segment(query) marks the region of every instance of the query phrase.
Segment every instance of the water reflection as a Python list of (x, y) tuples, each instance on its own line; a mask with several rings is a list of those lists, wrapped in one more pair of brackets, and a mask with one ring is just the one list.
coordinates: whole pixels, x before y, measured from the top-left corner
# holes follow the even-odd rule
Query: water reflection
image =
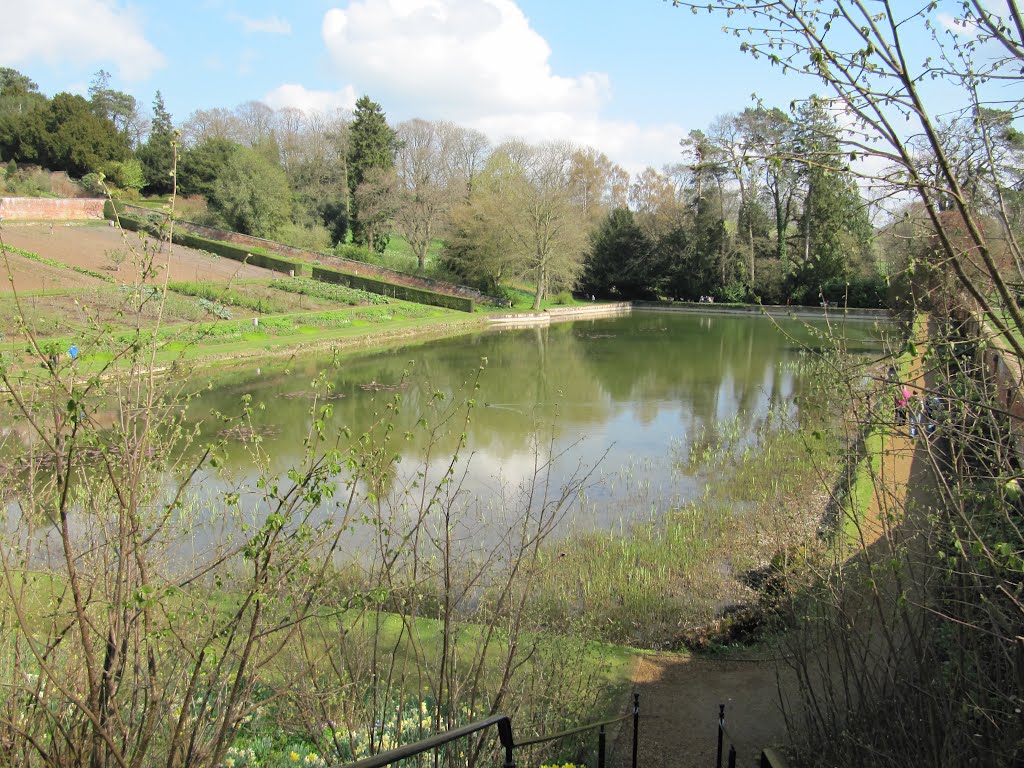
[[(554, 480), (599, 462), (602, 484), (591, 487), (582, 525), (605, 526), (619, 518), (640, 486), (663, 504), (695, 497), (700, 492), (698, 480), (670, 472), (670, 446), (683, 455), (700, 431), (742, 417), (743, 428), (752, 432), (771, 410), (799, 415), (793, 400), (801, 386), (799, 367), (792, 364), (809, 347), (823, 347), (822, 328), (795, 321), (773, 322), (760, 317), (700, 316), (680, 314), (639, 313), (632, 316), (559, 324), (548, 327), (478, 333), (343, 361), (311, 357), (291, 360), (286, 367), (237, 373), (208, 390), (190, 409), (208, 440), (225, 428), (208, 414), (238, 412), (243, 396), (250, 396), (256, 406), (244, 428), (262, 437), (260, 452), (268, 458), (270, 473), (282, 473), (299, 462), (316, 408), (328, 402), (334, 412), (329, 422), (358, 436), (382, 418), (394, 424), (389, 448), (402, 456), (389, 479), (393, 489), (423, 471), (422, 483), (438, 479), (465, 432), (467, 450), (458, 469), (466, 473), (465, 488), (479, 500), (529, 482), (543, 463), (560, 457)], [(199, 486), (211, 492), (254, 480), (256, 467), (251, 453), (240, 440), (228, 446), (227, 478), (203, 477)], [(857, 322), (843, 326), (847, 344), (863, 352), (881, 348), (873, 323)], [(439, 401), (448, 421), (436, 429), (417, 426)], [(471, 398), (477, 403), (467, 421), (457, 407)], [(331, 387), (313, 386), (319, 377)], [(429, 445), (432, 459), (421, 461)]]

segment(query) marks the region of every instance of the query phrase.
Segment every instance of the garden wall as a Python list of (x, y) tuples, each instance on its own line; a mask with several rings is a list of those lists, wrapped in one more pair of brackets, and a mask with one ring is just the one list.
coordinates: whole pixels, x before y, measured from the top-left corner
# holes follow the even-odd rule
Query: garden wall
[(39, 198), (17, 197), (0, 197), (0, 216), (5, 220), (69, 220), (102, 219), (104, 214), (104, 198)]
[(995, 329), (990, 327), (979, 314), (971, 313), (961, 308), (953, 314), (965, 326), (967, 333), (973, 337), (988, 340), (988, 344), (981, 345), (978, 354), (995, 401), (995, 407), (1003, 409), (1010, 417), (1010, 425), (1014, 450), (1018, 461), (1024, 463), (1024, 370), (1012, 350)]

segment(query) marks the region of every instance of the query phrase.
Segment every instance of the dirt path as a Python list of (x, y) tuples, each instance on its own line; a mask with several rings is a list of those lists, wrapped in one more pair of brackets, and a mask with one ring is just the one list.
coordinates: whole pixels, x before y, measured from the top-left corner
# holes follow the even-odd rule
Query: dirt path
[(718, 705), (726, 704), (726, 725), (734, 739), (740, 766), (754, 765), (763, 747), (784, 741), (786, 730), (779, 702), (779, 689), (792, 690), (796, 680), (788, 669), (767, 658), (727, 659), (660, 654), (640, 658), (634, 668), (633, 681), (640, 696), (641, 718), (638, 764), (644, 768), (684, 768), (693, 767), (711, 768), (716, 764)]
[[(780, 694), (789, 697), (796, 693), (796, 677), (786, 664), (767, 655), (742, 660), (684, 656), (680, 654), (660, 654), (638, 658), (632, 674), (633, 688), (641, 694), (641, 719), (638, 764), (643, 768), (709, 768), (715, 765), (717, 745), (717, 721), (719, 704), (726, 704), (726, 725), (736, 745), (739, 766), (756, 766), (762, 748), (786, 743), (786, 725), (780, 704)], [(905, 508), (908, 490), (928, 484), (929, 469), (923, 437), (913, 441), (903, 430), (886, 438), (873, 496), (861, 526), (862, 547), (873, 548), (890, 529), (888, 519)], [(918, 359), (911, 370), (910, 383), (916, 388), (924, 385), (924, 375)], [(619, 744), (616, 755), (620, 765), (629, 765), (622, 761), (623, 751)]]

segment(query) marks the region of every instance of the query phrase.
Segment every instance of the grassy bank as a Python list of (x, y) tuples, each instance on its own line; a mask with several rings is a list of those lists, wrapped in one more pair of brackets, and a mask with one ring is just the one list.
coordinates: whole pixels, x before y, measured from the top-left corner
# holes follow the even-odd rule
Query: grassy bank
[[(836, 543), (842, 548), (856, 551), (862, 544), (863, 524), (874, 500), (877, 483), (887, 442), (903, 426), (895, 423), (894, 397), (896, 384), (888, 383), (880, 386), (875, 399), (875, 407), (868, 412), (870, 421), (863, 428), (863, 439), (858, 456), (849, 468), (849, 480), (845, 494), (841, 498), (842, 535)], [(895, 357), (891, 365), (895, 369), (897, 382), (912, 383), (915, 379), (914, 369), (918, 354), (915, 343), (924, 327), (924, 316), (919, 316), (915, 318), (908, 343)]]
[[(758, 427), (753, 441), (741, 440), (740, 420), (710, 427), (697, 436), (687, 454), (674, 456), (671, 472), (697, 479), (705, 488), (701, 499), (677, 509), (653, 509), (645, 519), (607, 531), (573, 535), (549, 549), (538, 607), (552, 624), (612, 642), (650, 648), (680, 647), (719, 619), (724, 606), (757, 603), (759, 595), (751, 586), (751, 577), (805, 542), (815, 538), (823, 523), (830, 500), (831, 485), (841, 472), (845, 452), (840, 411), (825, 386), (818, 386), (801, 393), (801, 423), (796, 423), (781, 413), (771, 413)], [(818, 370), (823, 363), (808, 355), (803, 364)]]

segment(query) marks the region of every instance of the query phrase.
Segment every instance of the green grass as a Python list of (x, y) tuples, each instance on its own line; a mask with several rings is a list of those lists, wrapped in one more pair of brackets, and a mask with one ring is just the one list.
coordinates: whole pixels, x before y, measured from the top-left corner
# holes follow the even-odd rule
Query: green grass
[[(392, 234), (380, 261), (381, 265), (393, 270), (411, 273), (418, 272), (418, 261), (409, 243), (402, 237), (396, 234)], [(428, 249), (425, 267), (425, 272), (430, 272), (440, 254), (443, 247), (443, 240), (433, 239)]]
[[(864, 437), (862, 452), (851, 471), (851, 479), (847, 492), (842, 500), (842, 534), (838, 543), (842, 547), (859, 547), (862, 523), (869, 509), (876, 491), (875, 481), (881, 470), (882, 455), (886, 444), (894, 432), (894, 415), (891, 409), (892, 398), (887, 395), (890, 384), (886, 386), (886, 393), (881, 399), (881, 412), (875, 414), (876, 423), (869, 425)], [(908, 344), (893, 361), (897, 371), (899, 381), (905, 382), (910, 380), (915, 359), (919, 352), (912, 344)], [(923, 326), (924, 316), (919, 314), (914, 320), (911, 338), (917, 338)]]
[[(523, 284), (504, 286), (506, 296), (512, 301), (511, 309), (518, 311), (532, 311), (534, 303), (534, 287)], [(549, 294), (541, 301), (541, 310), (566, 306), (589, 305), (593, 302), (574, 298), (571, 293), (564, 291), (553, 295)]]
[[(713, 434), (695, 436), (687, 456), (673, 457), (672, 472), (702, 482), (706, 491), (700, 500), (673, 510), (651, 509), (646, 517), (634, 510), (628, 521), (609, 531), (571, 535), (548, 550), (537, 608), (553, 626), (567, 626), (566, 621), (583, 623), (582, 635), (653, 649), (676, 644), (681, 629), (703, 626), (715, 619), (717, 605), (744, 600), (733, 581), (747, 570), (763, 566), (779, 552), (815, 533), (827, 495), (823, 483), (841, 470), (838, 424), (817, 422), (798, 431), (778, 419), (765, 421), (751, 444), (740, 417), (715, 429)], [(805, 404), (802, 418), (810, 423), (812, 403)]]

